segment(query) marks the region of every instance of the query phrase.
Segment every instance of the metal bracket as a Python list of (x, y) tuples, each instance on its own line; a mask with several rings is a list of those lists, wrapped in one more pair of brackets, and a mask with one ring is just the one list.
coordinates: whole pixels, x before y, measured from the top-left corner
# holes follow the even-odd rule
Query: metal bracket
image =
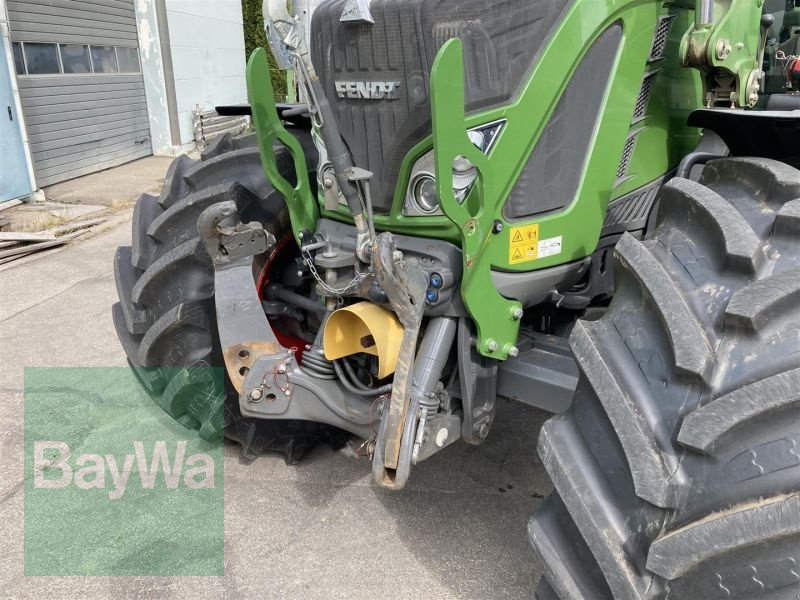
[(396, 250), (392, 233), (386, 232), (377, 237), (373, 249), (373, 265), (378, 282), (390, 301), (391, 306), (404, 328), (404, 332), (398, 357), (388, 409), (384, 413), (373, 459), (373, 475), (377, 484), (394, 489), (402, 488), (408, 476), (414, 439), (414, 425), (416, 421), (416, 411), (409, 412), (409, 402), (416, 346), (425, 305), (425, 294), (427, 287), (427, 276), (415, 259), (404, 260), (401, 253)]
[(461, 398), (463, 411), (461, 435), (465, 442), (474, 445), (480, 445), (487, 437), (494, 419), (497, 384), (498, 361), (482, 356), (475, 350), (473, 341), (474, 335), (470, 322), (462, 317), (459, 321), (457, 343), (457, 352), (459, 372), (459, 391), (457, 395)]
[(761, 60), (766, 39), (766, 30), (762, 30), (761, 21), (764, 0), (732, 0), (726, 3), (715, 3), (711, 0), (697, 0), (696, 21), (681, 40), (680, 53), (684, 66), (697, 68), (703, 76), (704, 91), (708, 108), (719, 106), (734, 108), (754, 107), (758, 100), (761, 78)]
[(281, 353), (281, 348), (269, 325), (262, 308), (253, 277), (253, 256), (264, 252), (275, 245), (275, 238), (256, 223), (245, 225), (241, 224), (236, 205), (232, 200), (215, 204), (203, 211), (198, 220), (198, 229), (215, 268), (215, 302), (219, 335), (226, 367), (230, 380), (237, 391), (241, 392), (244, 378), (258, 355)]
[(347, 0), (341, 14), (340, 19), (341, 22), (358, 22), (374, 24), (374, 20), (371, 14), (370, 7), (370, 0)]
[[(266, 50), (258, 47), (250, 57), (247, 67), (247, 81), (254, 125), (258, 142), (263, 168), (270, 183), (285, 199), (296, 241), (301, 243), (300, 234), (304, 231), (315, 231), (319, 214), (317, 201), (312, 192), (304, 152), (299, 142), (282, 124), (277, 111), (270, 79)], [(294, 185), (286, 179), (279, 169), (275, 155), (275, 142), (279, 142), (288, 149), (293, 161), (296, 181)]]
[(319, 421), (330, 424), (363, 437), (371, 435), (369, 400), (349, 397), (337, 382), (315, 378), (298, 366), (293, 353), (280, 345), (270, 325), (259, 299), (253, 272), (253, 256), (271, 249), (275, 243), (274, 237), (263, 229), (259, 223), (241, 224), (234, 201), (217, 203), (203, 211), (198, 220), (198, 228), (215, 268), (215, 302), (219, 337), (226, 369), (232, 384), (239, 394), (239, 410), (246, 417)]
[[(488, 158), (471, 141), (467, 134), (465, 108), (463, 53), (461, 39), (455, 38), (446, 42), (438, 52), (431, 71), (432, 123), (437, 190), (442, 210), (447, 217), (457, 225), (461, 234), (464, 266), (461, 291), (465, 306), (476, 323), (477, 333), (476, 348), (482, 355), (503, 361), (514, 353), (518, 335), (522, 308), (521, 303), (503, 297), (493, 284), (491, 273), (491, 257), (487, 249), (493, 238), (494, 216), (492, 211), (485, 208), (496, 206), (501, 193), (499, 178), (495, 175)], [(452, 162), (459, 156), (463, 156), (476, 167), (478, 174), (474, 187), (463, 203), (455, 198), (452, 186)]]

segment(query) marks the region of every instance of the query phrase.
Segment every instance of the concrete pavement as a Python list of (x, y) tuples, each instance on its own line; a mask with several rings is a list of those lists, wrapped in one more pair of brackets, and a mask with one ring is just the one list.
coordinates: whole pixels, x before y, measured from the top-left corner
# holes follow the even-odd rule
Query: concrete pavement
[(225, 577), (36, 578), (23, 576), (23, 375), (25, 366), (124, 366), (125, 356), (116, 339), (109, 309), (116, 298), (112, 266), (115, 248), (130, 241), (130, 222), (125, 222), (98, 236), (0, 272), (0, 521), (4, 527), (4, 540), (0, 550), (0, 596), (24, 598), (189, 598), (531, 598), (540, 572), (526, 540), (526, 523), (530, 514), (552, 487), (535, 453), (535, 441), (546, 414), (520, 404), (501, 402), (492, 434), (481, 448), (458, 443), (414, 468), (407, 490), (399, 493), (386, 492), (371, 486), (368, 461), (355, 457), (351, 450), (317, 449), (298, 466), (287, 467), (280, 456), (266, 455), (249, 464), (241, 462), (235, 445), (225, 448)]

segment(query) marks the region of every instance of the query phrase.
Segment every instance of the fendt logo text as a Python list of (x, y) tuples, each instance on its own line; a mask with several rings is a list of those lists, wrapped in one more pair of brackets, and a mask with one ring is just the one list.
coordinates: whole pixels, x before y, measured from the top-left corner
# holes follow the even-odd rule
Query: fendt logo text
[(400, 85), (400, 81), (336, 81), (335, 85), (338, 98), (363, 99), (377, 100), (382, 99), (397, 99)]
[(80, 489), (109, 489), (108, 497), (112, 500), (118, 500), (124, 496), (135, 463), (142, 489), (155, 489), (159, 468), (163, 471), (163, 481), (167, 489), (174, 490), (179, 487), (182, 474), (184, 487), (191, 489), (214, 488), (214, 462), (210, 454), (200, 453), (186, 457), (187, 441), (176, 442), (174, 457), (171, 463), (166, 443), (162, 441), (155, 442), (149, 462), (142, 441), (133, 441), (134, 454), (128, 454), (119, 462), (114, 455), (82, 454), (70, 464), (71, 451), (67, 443), (60, 441), (35, 441), (34, 446), (34, 487), (44, 489), (63, 489), (73, 484)]

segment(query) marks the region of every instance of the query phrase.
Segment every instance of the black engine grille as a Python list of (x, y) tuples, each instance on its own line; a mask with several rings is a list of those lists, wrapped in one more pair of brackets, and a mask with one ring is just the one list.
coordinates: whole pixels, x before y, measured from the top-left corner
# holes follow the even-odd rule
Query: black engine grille
[[(429, 85), (430, 68), (438, 50), (449, 38), (459, 37), (464, 45), (467, 110), (473, 111), (504, 103), (512, 97), (550, 31), (570, 0), (502, 0), (490, 3), (485, 0), (373, 0), (370, 7), (375, 24), (343, 23), (339, 21), (345, 0), (328, 0), (315, 11), (312, 24), (312, 60), (324, 87), (343, 137), (357, 165), (373, 172), (372, 193), (376, 212), (389, 212), (402, 160), (412, 147), (431, 132)], [(376, 82), (400, 81), (397, 97), (393, 99), (338, 98), (335, 81)]]

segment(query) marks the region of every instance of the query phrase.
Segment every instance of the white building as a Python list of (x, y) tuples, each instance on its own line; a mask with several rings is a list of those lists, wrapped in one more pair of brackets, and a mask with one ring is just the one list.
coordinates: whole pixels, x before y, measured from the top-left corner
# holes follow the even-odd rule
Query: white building
[(240, 0), (0, 0), (0, 201), (26, 196), (36, 189), (153, 154), (172, 156), (195, 147), (194, 115), (196, 109), (211, 110), (217, 105), (246, 103), (244, 35)]

